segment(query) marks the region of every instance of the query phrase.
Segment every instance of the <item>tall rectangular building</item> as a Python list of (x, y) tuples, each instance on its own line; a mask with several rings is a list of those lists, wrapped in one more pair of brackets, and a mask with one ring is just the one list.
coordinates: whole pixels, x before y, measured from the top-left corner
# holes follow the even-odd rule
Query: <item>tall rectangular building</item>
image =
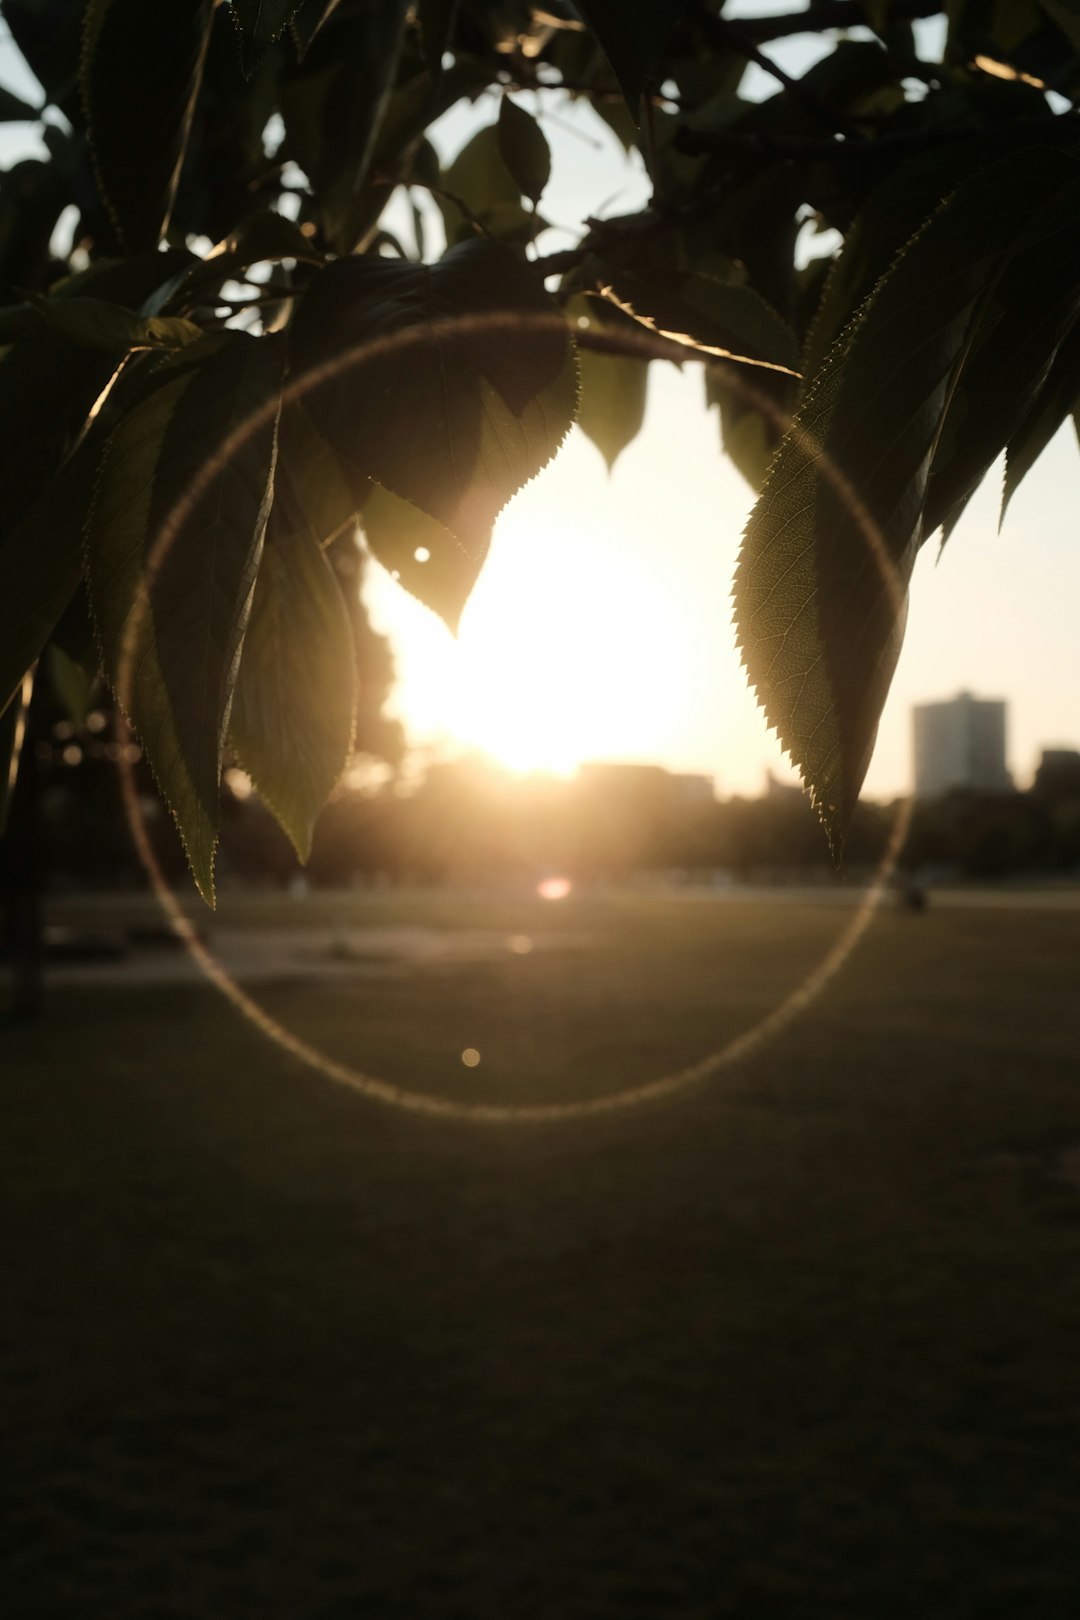
[(921, 798), (933, 797), (958, 788), (994, 792), (1010, 791), (1013, 785), (1006, 764), (1006, 703), (1002, 700), (982, 700), (963, 692), (952, 700), (915, 706), (913, 712), (915, 794)]

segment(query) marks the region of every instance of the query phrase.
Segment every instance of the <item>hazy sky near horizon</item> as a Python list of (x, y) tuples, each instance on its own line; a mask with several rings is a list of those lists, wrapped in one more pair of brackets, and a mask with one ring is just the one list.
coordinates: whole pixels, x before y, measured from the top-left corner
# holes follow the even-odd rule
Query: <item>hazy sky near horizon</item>
[[(459, 641), (373, 565), (365, 592), (373, 619), (393, 640), (399, 683), (392, 703), (415, 741), (448, 753), (479, 746), (516, 768), (571, 769), (584, 758), (652, 761), (713, 776), (720, 792), (758, 791), (765, 770), (789, 770), (742, 677), (731, 622), (730, 581), (752, 493), (721, 452), (717, 416), (704, 410), (701, 368), (653, 365), (646, 427), (609, 477), (599, 454), (576, 428), (552, 465), (514, 499), (499, 520), (490, 557), (463, 617)], [(907, 636), (866, 785), (868, 794), (893, 795), (910, 787), (910, 706), (964, 689), (1009, 701), (1009, 762), (1020, 785), (1027, 785), (1043, 745), (1080, 744), (1080, 535), (1080, 457), (1068, 424), (1014, 498), (1003, 533), (997, 531), (1001, 470), (992, 471), (936, 565), (937, 541), (924, 548), (913, 581)], [(649, 192), (638, 158), (629, 161), (601, 121), (582, 105), (545, 119), (555, 173), (541, 209), (561, 228), (544, 241), (544, 250), (568, 245), (583, 215), (641, 207)], [(495, 118), (498, 102), (491, 96), (442, 120), (435, 137), (444, 156), (453, 156), (475, 128)], [(9, 125), (0, 130), (0, 162), (41, 151), (35, 125)], [(18, 55), (0, 36), (0, 83), (25, 94), (29, 84)], [(778, 53), (794, 73), (808, 66), (807, 42), (791, 41)], [(770, 3), (738, 6), (743, 14), (779, 9)], [(431, 238), (438, 241), (435, 211), (426, 206)], [(756, 68), (750, 82), (765, 92), (768, 83)]]

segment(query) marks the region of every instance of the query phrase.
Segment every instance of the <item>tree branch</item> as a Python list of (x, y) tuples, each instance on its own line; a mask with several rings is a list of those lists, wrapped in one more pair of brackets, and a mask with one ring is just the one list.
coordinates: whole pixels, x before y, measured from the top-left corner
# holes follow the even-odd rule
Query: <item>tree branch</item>
[(805, 85), (793, 78), (762, 51), (741, 22), (736, 24), (707, 12), (701, 6), (698, 21), (708, 24), (709, 31), (716, 43), (724, 44), (756, 65), (780, 84), (790, 97), (792, 102), (825, 127), (834, 130), (846, 129), (848, 125), (844, 118), (831, 113)]
[[(759, 45), (778, 39), (829, 28), (845, 29), (857, 26), (871, 26), (863, 0), (813, 0), (808, 9), (802, 12), (780, 14), (769, 17), (739, 19), (739, 27), (745, 36)], [(941, 0), (892, 0), (889, 10), (889, 23), (916, 21), (941, 14), (945, 8)]]

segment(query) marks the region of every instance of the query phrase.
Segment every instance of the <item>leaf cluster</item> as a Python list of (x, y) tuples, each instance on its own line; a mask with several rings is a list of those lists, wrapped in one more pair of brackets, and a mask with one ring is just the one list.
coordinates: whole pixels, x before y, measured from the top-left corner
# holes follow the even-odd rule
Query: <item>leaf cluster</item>
[[(176, 819), (199, 888), (211, 899), (223, 765), (242, 763), (304, 857), (314, 821), (348, 759), (358, 702), (354, 606), (341, 586), (357, 542), (453, 628), (482, 565), (498, 511), (551, 459), (576, 419), (612, 466), (642, 426), (650, 363), (699, 364), (725, 449), (758, 493), (735, 578), (736, 624), (749, 678), (818, 805), (837, 852), (858, 796), (903, 631), (907, 582), (919, 547), (938, 529), (947, 535), (995, 458), (1007, 452), (1006, 501), (1075, 404), (1080, 387), (1080, 242), (1075, 240), (1080, 138), (1070, 100), (1080, 87), (1080, 23), (1067, 0), (951, 4), (941, 61), (919, 53), (930, 7), (905, 0), (813, 0), (808, 10), (729, 21), (714, 0), (226, 0), (2, 0), (3, 18), (43, 91), (43, 107), (0, 96), (0, 118), (41, 118), (47, 158), (23, 160), (0, 178), (0, 782), (8, 782), (29, 676), (48, 647), (108, 679)], [(635, 215), (583, 219), (573, 245), (549, 251), (550, 120), (568, 99), (583, 103), (645, 164), (653, 196)], [(831, 49), (794, 80), (768, 54), (779, 38), (818, 34)], [(449, 110), (473, 103), (475, 132), (449, 163), (430, 133)], [(415, 244), (386, 229), (388, 206), (411, 200)], [(773, 77), (773, 94), (740, 93), (749, 64)], [(433, 216), (446, 247), (428, 252)]]

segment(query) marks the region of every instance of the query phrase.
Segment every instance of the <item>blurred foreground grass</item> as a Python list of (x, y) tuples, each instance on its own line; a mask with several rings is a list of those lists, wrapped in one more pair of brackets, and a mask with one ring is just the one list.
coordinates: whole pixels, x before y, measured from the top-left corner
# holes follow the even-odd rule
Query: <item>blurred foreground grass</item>
[[(842, 975), (809, 1013), (753, 1061), (667, 1105), (564, 1126), (492, 1128), (426, 1122), (374, 1107), (297, 1067), (205, 988), (57, 990), (47, 1027), (0, 1031), (6, 1197), (3, 1334), (5, 1613), (18, 1617), (276, 1616), (293, 1620), (713, 1620), (713, 1616), (1075, 1620), (1080, 1597), (1080, 912), (955, 909), (914, 917), (884, 912)], [(259, 993), (290, 1027), (369, 1071), (422, 1090), (529, 1101), (612, 1090), (692, 1061), (760, 1015), (817, 961), (848, 917), (835, 907), (621, 897), (544, 906), (440, 899), (372, 902), (364, 920), (559, 933), (552, 947), (500, 959), (273, 987)]]

